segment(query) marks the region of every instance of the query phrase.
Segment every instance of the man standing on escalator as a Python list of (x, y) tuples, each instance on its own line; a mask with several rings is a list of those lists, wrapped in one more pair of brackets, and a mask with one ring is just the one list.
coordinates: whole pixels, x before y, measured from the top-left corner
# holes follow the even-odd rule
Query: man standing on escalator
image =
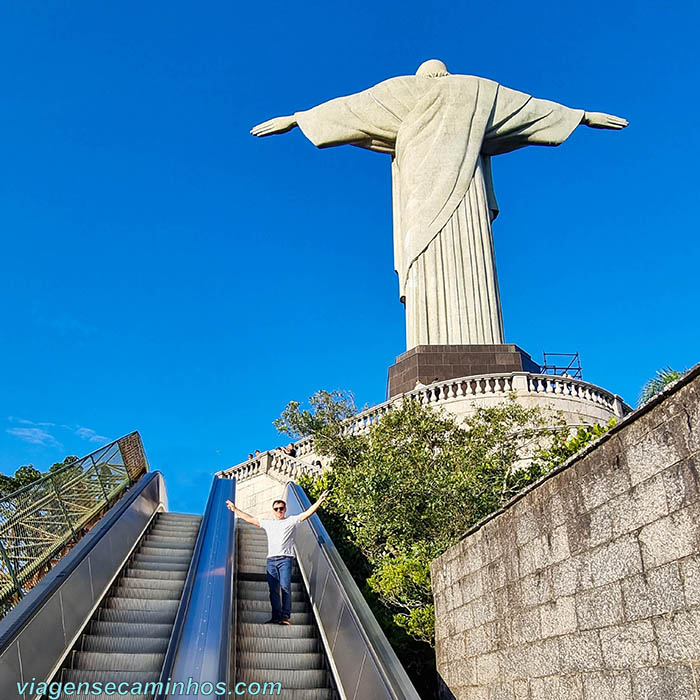
[(324, 491), (316, 502), (299, 515), (286, 516), (286, 502), (280, 499), (275, 500), (272, 505), (274, 518), (260, 520), (242, 511), (230, 500), (226, 501), (227, 507), (238, 516), (250, 524), (265, 530), (268, 543), (268, 551), (266, 567), (272, 610), (272, 617), (266, 624), (290, 625), (292, 603), (291, 578), (294, 555), (294, 537), (296, 525), (312, 516), (328, 496), (328, 491)]

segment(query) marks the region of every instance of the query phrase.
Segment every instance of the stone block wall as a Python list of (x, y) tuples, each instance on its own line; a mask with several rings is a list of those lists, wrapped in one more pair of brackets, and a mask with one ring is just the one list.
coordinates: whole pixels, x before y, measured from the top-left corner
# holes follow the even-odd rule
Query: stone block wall
[(436, 611), (436, 653), (444, 698), (530, 700), (700, 700), (700, 365), (658, 398), (633, 414), (583, 453), (537, 484), (495, 516), (476, 526), (461, 542), (435, 561), (431, 568)]
[(258, 518), (273, 519), (272, 503), (275, 499), (282, 498), (284, 492), (285, 484), (265, 473), (237, 482), (236, 489), (236, 505), (246, 512)]

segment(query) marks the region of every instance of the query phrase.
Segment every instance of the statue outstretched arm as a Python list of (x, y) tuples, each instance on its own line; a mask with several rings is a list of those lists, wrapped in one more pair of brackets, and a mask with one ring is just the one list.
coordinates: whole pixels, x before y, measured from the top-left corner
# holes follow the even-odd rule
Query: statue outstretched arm
[(584, 112), (581, 124), (593, 128), (619, 130), (628, 126), (628, 122), (626, 119), (613, 115), (597, 112)]
[(250, 133), (258, 137), (262, 137), (277, 134), (285, 133), (291, 130), (297, 126), (297, 121), (295, 115), (284, 116), (276, 117), (255, 126), (251, 129)]

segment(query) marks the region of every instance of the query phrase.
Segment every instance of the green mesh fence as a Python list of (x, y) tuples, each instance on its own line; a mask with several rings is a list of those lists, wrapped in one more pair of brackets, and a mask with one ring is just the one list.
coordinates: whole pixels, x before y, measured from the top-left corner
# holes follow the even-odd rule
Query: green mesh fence
[(84, 528), (93, 522), (100, 512), (121, 496), (124, 490), (148, 469), (138, 433), (132, 433), (0, 499), (0, 615), (4, 614), (18, 599), (40, 579), (54, 561), (61, 556), (68, 547), (83, 534)]

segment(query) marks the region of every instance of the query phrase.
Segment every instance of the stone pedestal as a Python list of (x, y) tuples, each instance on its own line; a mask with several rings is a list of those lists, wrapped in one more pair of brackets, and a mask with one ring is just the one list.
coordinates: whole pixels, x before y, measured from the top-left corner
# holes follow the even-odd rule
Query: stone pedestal
[(389, 368), (388, 383), (388, 398), (413, 390), (418, 380), (427, 385), (434, 382), (465, 376), (513, 372), (527, 372), (540, 373), (540, 368), (524, 350), (513, 344), (499, 344), (495, 345), (419, 345), (397, 357), (395, 364)]

